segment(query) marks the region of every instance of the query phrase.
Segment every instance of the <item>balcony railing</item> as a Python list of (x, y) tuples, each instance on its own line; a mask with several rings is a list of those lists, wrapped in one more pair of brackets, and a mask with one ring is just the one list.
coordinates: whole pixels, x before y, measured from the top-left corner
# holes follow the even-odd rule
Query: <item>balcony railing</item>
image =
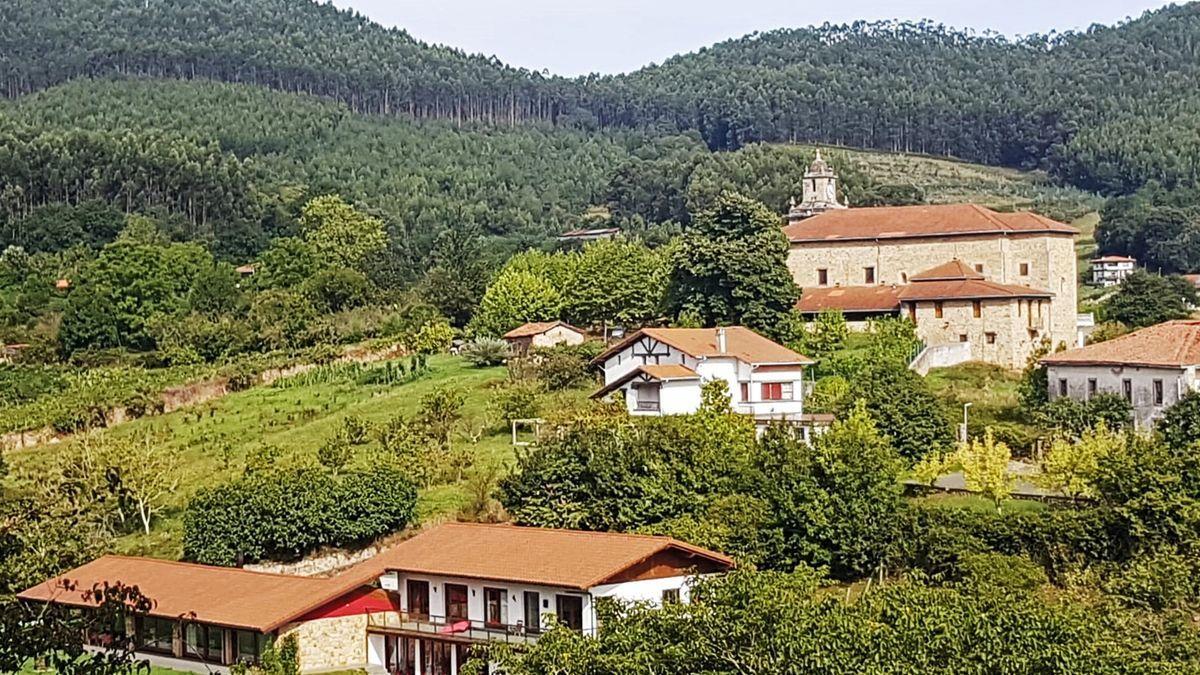
[(519, 644), (530, 644), (536, 641), (542, 632), (540, 629), (531, 629), (522, 624), (503, 624), (467, 619), (449, 619), (443, 616), (413, 614), (401, 612), (368, 613), (368, 629), (403, 631), (407, 633), (424, 634), (434, 637), (461, 639), (476, 641), (497, 641)]
[(635, 410), (641, 412), (656, 412), (660, 411), (660, 402), (656, 400), (654, 401), (644, 401), (640, 400), (636, 402)]

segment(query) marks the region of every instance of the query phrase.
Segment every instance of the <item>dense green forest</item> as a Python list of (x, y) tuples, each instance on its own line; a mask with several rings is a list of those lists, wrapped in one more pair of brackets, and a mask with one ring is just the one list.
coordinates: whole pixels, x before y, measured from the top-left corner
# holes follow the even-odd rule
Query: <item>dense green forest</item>
[(986, 163), (1047, 169), (1059, 179), (1089, 190), (1128, 194), (1153, 179), (1169, 187), (1195, 182), (1199, 171), (1200, 5), (1171, 7), (1115, 27), (1097, 26), (1087, 32), (1030, 36), (1019, 40), (961, 32), (930, 23), (862, 23), (783, 30), (746, 36), (627, 75), (568, 79), (507, 67), (496, 60), (423, 44), (401, 30), (385, 29), (356, 14), (305, 0), (104, 0), (15, 1), (0, 9), (0, 91), (14, 98), (81, 76), (130, 75), (243, 82), (337, 99), (356, 112), (511, 125), (535, 120), (585, 130), (601, 127), (635, 128), (660, 133), (696, 132), (712, 149), (732, 149), (754, 141), (802, 141), (950, 155)]

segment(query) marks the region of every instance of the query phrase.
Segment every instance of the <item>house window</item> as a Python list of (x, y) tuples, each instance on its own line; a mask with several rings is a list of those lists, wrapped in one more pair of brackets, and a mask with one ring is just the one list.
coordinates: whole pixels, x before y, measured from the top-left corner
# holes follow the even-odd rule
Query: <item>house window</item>
[(447, 620), (452, 622), (468, 619), (468, 590), (467, 586), (458, 584), (445, 584), (445, 615)]
[(660, 384), (656, 383), (642, 383), (634, 386), (636, 405), (636, 410), (640, 411), (655, 412), (660, 411)]
[(1089, 378), (1087, 382), (1087, 389), (1088, 399), (1096, 395), (1098, 390), (1096, 378)]
[(740, 398), (741, 402), (749, 402), (749, 383), (743, 381), (740, 385)]
[(762, 383), (761, 387), (762, 397), (762, 401), (778, 401), (793, 400), (793, 384), (789, 382), (781, 383)]
[(186, 655), (213, 663), (222, 663), (224, 658), (224, 628), (194, 623), (186, 624), (184, 646)]
[(982, 274), (984, 271), (984, 265), (982, 264), (975, 264), (974, 268), (976, 272)]
[(251, 631), (235, 630), (236, 661), (240, 663), (257, 664), (263, 652), (269, 643), (271, 638), (263, 634)]
[(869, 284), (874, 284), (876, 279), (875, 274), (875, 267), (864, 267), (864, 283)]
[(1125, 400), (1131, 404), (1133, 401), (1133, 393), (1132, 380), (1127, 378), (1122, 380), (1122, 390)]
[(540, 600), (539, 593), (534, 591), (524, 591), (524, 625), (527, 632), (535, 633), (540, 632)]
[(429, 582), (425, 581), (407, 580), (407, 589), (408, 613), (415, 618), (426, 619), (429, 617)]
[(824, 268), (817, 269), (818, 285), (821, 286), (828, 286), (828, 270)]
[(571, 595), (556, 595), (556, 612), (559, 622), (568, 628), (577, 631), (581, 631), (583, 614), (582, 607), (582, 597)]
[(661, 599), (663, 606), (672, 605), (677, 605), (681, 603), (680, 589), (676, 588), (671, 588), (662, 590)]
[(173, 620), (147, 616), (138, 618), (137, 627), (137, 637), (138, 649), (151, 652), (172, 653), (173, 649), (174, 627), (175, 623)]
[(988, 344), (996, 344), (996, 333), (992, 332), (985, 333), (985, 339)]
[(909, 317), (911, 321), (915, 324), (917, 321), (917, 307), (916, 303), (909, 304)]
[(901, 272), (901, 277), (902, 283), (907, 284), (908, 282), (908, 276), (906, 272)]
[(959, 342), (964, 343), (968, 342), (968, 335), (966, 334), (959, 334)]
[(1066, 378), (1062, 378), (1058, 380), (1058, 393), (1060, 397), (1066, 397), (1068, 394), (1068, 382)]
[(1164, 389), (1163, 380), (1159, 379), (1155, 379), (1153, 382), (1153, 388), (1154, 406), (1162, 406), (1164, 402)]
[(1019, 267), (1019, 272), (1020, 276), (1029, 276), (1029, 263), (1021, 263)]
[(943, 318), (944, 310), (944, 303), (940, 301), (934, 302), (935, 318)]
[(503, 589), (491, 588), (484, 588), (485, 614), (485, 624), (493, 626), (502, 626), (507, 624), (507, 591)]
[(982, 302), (979, 300), (975, 300), (972, 304), (974, 318), (981, 318), (982, 312)]

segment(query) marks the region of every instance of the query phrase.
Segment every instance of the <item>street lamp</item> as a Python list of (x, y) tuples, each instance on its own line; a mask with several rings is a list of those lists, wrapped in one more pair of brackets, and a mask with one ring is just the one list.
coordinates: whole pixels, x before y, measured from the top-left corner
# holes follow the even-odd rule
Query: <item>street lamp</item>
[(968, 410), (974, 404), (971, 402), (967, 402), (963, 404), (963, 420), (960, 433), (961, 441), (965, 443), (969, 441), (968, 434)]

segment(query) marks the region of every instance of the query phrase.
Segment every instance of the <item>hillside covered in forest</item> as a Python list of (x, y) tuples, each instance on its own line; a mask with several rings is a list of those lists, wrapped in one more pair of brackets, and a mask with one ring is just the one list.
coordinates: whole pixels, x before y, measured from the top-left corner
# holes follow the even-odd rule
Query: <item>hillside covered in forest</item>
[(932, 24), (872, 23), (779, 30), (732, 40), (628, 75), (569, 79), (508, 67), (496, 60), (423, 44), (401, 30), (383, 28), (358, 15), (304, 0), (102, 0), (16, 0), (0, 8), (0, 92), (15, 98), (81, 76), (130, 75), (243, 82), (337, 99), (357, 112), (509, 125), (537, 121), (585, 130), (607, 127), (663, 132), (697, 132), (711, 149), (731, 149), (756, 141), (797, 141), (948, 155), (982, 163), (1047, 170), (1059, 180), (1093, 191), (1128, 194), (1153, 180), (1169, 188), (1194, 183), (1200, 173), (1200, 5), (1173, 6), (1118, 26), (1098, 26), (1086, 32), (1012, 39), (967, 33)]

